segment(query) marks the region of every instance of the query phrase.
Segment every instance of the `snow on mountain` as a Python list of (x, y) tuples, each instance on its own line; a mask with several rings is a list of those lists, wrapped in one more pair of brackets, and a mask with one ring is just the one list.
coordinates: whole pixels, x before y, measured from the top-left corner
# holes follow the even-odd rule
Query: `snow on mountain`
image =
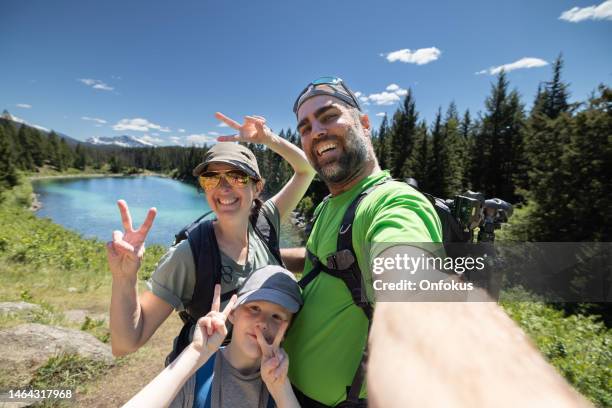
[(94, 137), (87, 139), (87, 143), (95, 145), (111, 145), (121, 147), (126, 147), (130, 148), (139, 147), (153, 147), (156, 145), (145, 140), (140, 139), (136, 137), (127, 135), (121, 135), (123, 136), (105, 137)]
[(51, 132), (50, 131), (50, 130), (41, 126), (34, 124), (29, 123), (27, 122), (23, 119), (17, 117), (11, 114), (7, 111), (5, 110), (2, 115), (1, 117), (4, 119), (11, 121), (29, 126), (38, 129), (47, 133)]

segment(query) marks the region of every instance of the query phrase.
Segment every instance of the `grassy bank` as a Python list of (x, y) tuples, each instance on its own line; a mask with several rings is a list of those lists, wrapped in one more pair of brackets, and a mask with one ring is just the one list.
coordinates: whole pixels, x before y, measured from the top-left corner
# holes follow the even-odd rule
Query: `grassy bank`
[[(107, 342), (109, 338), (107, 323), (93, 317), (80, 324), (68, 321), (62, 312), (72, 309), (86, 309), (94, 316), (99, 313), (107, 313), (110, 300), (111, 278), (106, 263), (106, 255), (103, 241), (82, 239), (77, 233), (68, 231), (46, 219), (38, 219), (29, 209), (32, 192), (31, 184), (25, 178), (12, 190), (4, 193), (0, 206), (0, 272), (3, 283), (0, 287), (0, 302), (23, 300), (41, 305), (40, 311), (27, 315), (0, 316), (0, 329), (27, 322), (59, 325), (84, 330)], [(535, 299), (531, 302), (516, 302), (508, 295), (502, 306), (513, 319), (529, 334), (546, 358), (581, 392), (599, 406), (612, 406), (612, 334), (596, 317), (577, 314), (566, 316), (562, 312)], [(85, 405), (103, 395), (124, 393), (119, 399), (109, 400), (106, 406), (115, 406), (126, 401), (126, 396), (132, 395), (161, 368), (164, 353), (170, 349), (171, 339), (178, 331), (179, 323), (174, 322), (172, 327), (165, 328), (166, 337), (152, 340), (137, 353), (118, 361), (116, 367), (103, 367), (74, 356), (59, 356), (50, 360), (37, 373), (30, 385), (59, 388), (63, 385), (75, 386), (86, 399), (80, 402)], [(165, 249), (159, 246), (150, 246), (139, 276), (149, 276)], [(0, 388), (7, 388), (18, 381), (8, 369), (0, 367)]]
[[(20, 313), (0, 316), (0, 330), (24, 323), (37, 323), (55, 325), (87, 331), (105, 343), (110, 340), (107, 319), (98, 317), (107, 315), (111, 291), (111, 277), (107, 267), (104, 242), (91, 239), (83, 239), (76, 233), (65, 229), (47, 219), (40, 219), (29, 210), (32, 194), (31, 183), (23, 176), (19, 185), (3, 193), (0, 208), (0, 274), (2, 281), (0, 288), (0, 302), (24, 301), (40, 305), (40, 309), (31, 313)], [(65, 385), (73, 388), (78, 383), (77, 391), (85, 394), (87, 386), (111, 367), (71, 355), (54, 358), (38, 370), (30, 384), (39, 388), (60, 388)], [(0, 388), (24, 386), (23, 379), (13, 373), (10, 367), (0, 367)], [(147, 256), (141, 271), (147, 275), (151, 273), (156, 262), (165, 250), (159, 246), (147, 247)], [(63, 312), (74, 309), (87, 310), (87, 316), (83, 322), (70, 321)], [(134, 359), (145, 358), (148, 349), (144, 348), (137, 355), (118, 360), (117, 365), (129, 363)]]

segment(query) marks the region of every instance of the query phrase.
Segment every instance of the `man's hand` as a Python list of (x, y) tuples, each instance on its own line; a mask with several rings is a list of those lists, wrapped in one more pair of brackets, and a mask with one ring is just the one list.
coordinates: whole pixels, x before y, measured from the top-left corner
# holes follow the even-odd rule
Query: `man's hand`
[(109, 267), (113, 276), (131, 278), (135, 278), (143, 257), (145, 250), (145, 240), (148, 233), (152, 226), (157, 210), (154, 208), (150, 208), (143, 224), (136, 230), (133, 229), (131, 216), (127, 204), (123, 199), (117, 202), (120, 211), (124, 232), (118, 231), (113, 231), (113, 239), (106, 244)]
[(268, 145), (271, 143), (278, 137), (265, 125), (266, 119), (260, 116), (255, 115), (249, 116), (245, 116), (243, 125), (219, 112), (215, 113), (216, 118), (239, 132), (237, 135), (220, 136), (216, 139), (220, 142), (236, 142), (255, 143)]
[(272, 344), (268, 344), (260, 328), (256, 327), (255, 333), (262, 352), (261, 363), (261, 368), (260, 370), (262, 379), (266, 385), (271, 394), (278, 394), (287, 381), (288, 366), (289, 362), (287, 354), (280, 346), (282, 340), (288, 325), (288, 321), (284, 321), (279, 328)]
[(220, 307), (221, 289), (221, 285), (217, 284), (215, 286), (213, 300), (211, 310), (207, 315), (199, 319), (194, 332), (192, 344), (195, 349), (199, 351), (202, 355), (206, 359), (220, 347), (228, 332), (225, 324), (227, 319), (237, 300), (237, 296), (233, 295), (222, 312), (219, 312)]

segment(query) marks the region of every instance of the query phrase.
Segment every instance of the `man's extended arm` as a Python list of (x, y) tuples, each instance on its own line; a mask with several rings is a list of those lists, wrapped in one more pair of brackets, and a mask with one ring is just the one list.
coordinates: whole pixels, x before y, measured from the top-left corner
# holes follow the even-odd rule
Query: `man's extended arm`
[(493, 302), (397, 302), (399, 303), (377, 303), (370, 339), (370, 355), (367, 378), (369, 401), (371, 407), (518, 407), (582, 407), (591, 406), (584, 398), (571, 388), (552, 366), (547, 363), (522, 330)]

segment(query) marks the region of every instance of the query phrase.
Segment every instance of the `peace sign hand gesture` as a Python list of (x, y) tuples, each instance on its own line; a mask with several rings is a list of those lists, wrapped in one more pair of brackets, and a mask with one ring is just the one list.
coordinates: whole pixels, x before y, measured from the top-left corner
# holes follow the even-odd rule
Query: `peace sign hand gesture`
[(289, 361), (288, 356), (284, 350), (280, 348), (280, 344), (283, 338), (288, 325), (288, 321), (283, 321), (280, 326), (272, 344), (268, 343), (259, 327), (255, 328), (256, 337), (262, 352), (260, 373), (262, 378), (271, 394), (274, 394), (282, 388), (287, 381), (287, 377)]
[(220, 347), (228, 332), (225, 324), (227, 319), (237, 300), (237, 296), (233, 295), (222, 312), (219, 312), (220, 307), (221, 289), (221, 285), (217, 284), (215, 286), (213, 300), (210, 312), (205, 316), (199, 319), (194, 332), (192, 344), (197, 351), (206, 359)]
[(117, 202), (120, 211), (124, 232), (118, 231), (113, 231), (113, 240), (107, 243), (107, 252), (109, 265), (111, 272), (114, 276), (130, 278), (134, 279), (140, 266), (145, 250), (145, 240), (148, 233), (152, 226), (157, 210), (154, 208), (150, 208), (143, 224), (136, 230), (133, 229), (131, 216), (127, 204), (123, 199)]
[(230, 118), (219, 112), (215, 113), (215, 117), (240, 133), (234, 135), (220, 136), (216, 139), (220, 142), (225, 142), (229, 141), (238, 142), (256, 143), (268, 145), (272, 143), (278, 137), (265, 125), (266, 119), (261, 116), (253, 115), (244, 117), (245, 121), (242, 125)]

